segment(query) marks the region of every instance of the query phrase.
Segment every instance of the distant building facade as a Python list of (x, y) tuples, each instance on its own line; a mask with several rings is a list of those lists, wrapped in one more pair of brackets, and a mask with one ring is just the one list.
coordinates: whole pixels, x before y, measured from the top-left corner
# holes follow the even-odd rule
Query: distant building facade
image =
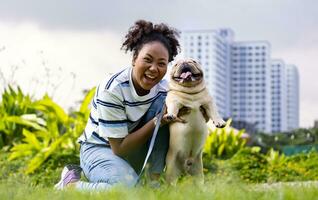
[(284, 61), (279, 59), (271, 60), (271, 46), (269, 42), (265, 41), (250, 41), (240, 42), (234, 41), (234, 32), (229, 29), (213, 30), (184, 31), (181, 35), (182, 57), (190, 57), (195, 59), (201, 63), (205, 73), (205, 77), (210, 93), (214, 98), (220, 113), (223, 118), (232, 118), (240, 124), (246, 122), (252, 126), (255, 126), (255, 130), (269, 133), (274, 132), (280, 132), (294, 129), (299, 127), (299, 80), (296, 66), (285, 65)]
[(287, 130), (289, 131), (295, 129), (299, 127), (299, 76), (297, 67), (294, 65), (286, 65), (286, 69), (287, 87)]
[(270, 43), (261, 41), (259, 42), (235, 42), (232, 44), (231, 65), (232, 71), (231, 78), (232, 82), (231, 87), (231, 94), (232, 114), (233, 120), (245, 121), (256, 124), (257, 131), (271, 132), (271, 86), (270, 49)]
[(221, 116), (225, 117), (230, 115), (230, 93), (229, 89), (230, 85), (230, 62), (229, 58), (230, 54), (230, 46), (232, 39), (233, 33), (231, 30), (227, 30), (227, 32), (220, 30), (217, 31), (213, 30), (202, 30), (198, 31), (186, 31), (182, 32), (181, 36), (182, 46), (183, 47), (182, 56), (188, 58), (192, 58), (196, 60), (201, 64), (203, 69), (205, 73), (205, 80), (208, 86), (209, 92), (213, 97), (215, 101)]
[(287, 99), (287, 82), (286, 69), (284, 61), (279, 59), (276, 59), (271, 61), (271, 70), (272, 72), (271, 77), (272, 109), (272, 119), (271, 117), (272, 123), (272, 132), (282, 132), (287, 131), (287, 103), (286, 105)]

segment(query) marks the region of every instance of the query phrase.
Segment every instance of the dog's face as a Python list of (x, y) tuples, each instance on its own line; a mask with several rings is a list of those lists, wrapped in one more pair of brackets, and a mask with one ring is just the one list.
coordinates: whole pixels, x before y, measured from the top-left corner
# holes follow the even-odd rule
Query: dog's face
[(176, 63), (172, 68), (170, 76), (171, 81), (179, 85), (186, 87), (193, 87), (199, 85), (203, 80), (203, 72), (201, 67), (199, 63), (198, 63), (192, 59), (184, 59), (186, 60), (181, 60)]

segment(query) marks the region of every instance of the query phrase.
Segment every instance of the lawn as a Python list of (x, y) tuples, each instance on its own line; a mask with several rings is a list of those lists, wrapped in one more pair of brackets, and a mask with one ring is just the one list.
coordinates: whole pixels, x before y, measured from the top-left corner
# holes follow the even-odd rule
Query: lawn
[(227, 199), (299, 199), (318, 199), (318, 183), (314, 182), (309, 182), (309, 184), (290, 184), (286, 183), (280, 184), (259, 184), (242, 182), (234, 173), (225, 173), (211, 174), (206, 176), (206, 180), (204, 185), (199, 187), (192, 184), (191, 180), (183, 180), (176, 186), (168, 186), (164, 184), (158, 188), (152, 188), (146, 185), (141, 185), (134, 188), (116, 187), (110, 190), (101, 192), (81, 192), (70, 189), (65, 191), (57, 191), (53, 189), (53, 185), (58, 181), (62, 167), (53, 170), (48, 163), (36, 173), (29, 175), (25, 175), (19, 171), (22, 160), (13, 161), (7, 162), (8, 154), (1, 150), (0, 161), (0, 170), (1, 174), (0, 181), (0, 200), (11, 199), (51, 199), (117, 199), (182, 199), (218, 199), (222, 200)]
[(290, 186), (286, 185), (267, 187), (260, 185), (253, 185), (238, 183), (234, 181), (224, 180), (207, 180), (204, 186), (200, 187), (193, 186), (191, 183), (184, 182), (175, 187), (162, 186), (156, 189), (145, 186), (140, 186), (128, 189), (123, 187), (116, 187), (108, 191), (91, 193), (87, 192), (80, 192), (72, 190), (62, 191), (55, 191), (50, 184), (46, 187), (40, 186), (31, 186), (23, 180), (14, 180), (16, 181), (0, 182), (0, 199), (51, 199), (89, 199), (87, 198), (99, 199), (171, 199), (175, 200), (180, 199), (218, 199), (222, 200), (227, 199), (294, 199), (318, 199), (318, 186), (313, 184), (309, 186), (302, 185)]

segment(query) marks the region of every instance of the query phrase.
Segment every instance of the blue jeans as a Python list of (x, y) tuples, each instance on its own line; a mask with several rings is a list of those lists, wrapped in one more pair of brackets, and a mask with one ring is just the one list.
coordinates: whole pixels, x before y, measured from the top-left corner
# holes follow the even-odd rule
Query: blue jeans
[[(89, 182), (85, 182), (81, 181), (77, 182), (76, 187), (81, 190), (96, 190), (107, 189), (115, 185), (119, 184), (131, 187), (137, 183), (138, 179), (138, 175), (141, 169), (147, 153), (150, 141), (150, 138), (147, 143), (140, 148), (131, 153), (127, 158), (122, 158), (114, 154), (110, 147), (87, 143), (82, 143), (80, 150), (80, 163), (84, 173)], [(169, 142), (169, 131), (168, 126), (163, 126), (158, 131), (154, 147), (148, 161), (149, 169), (149, 173), (161, 173), (165, 166), (165, 158), (168, 150)], [(154, 101), (143, 117), (140, 123), (136, 128), (137, 129), (141, 127), (156, 116), (160, 112), (164, 102), (165, 96), (163, 95)]]

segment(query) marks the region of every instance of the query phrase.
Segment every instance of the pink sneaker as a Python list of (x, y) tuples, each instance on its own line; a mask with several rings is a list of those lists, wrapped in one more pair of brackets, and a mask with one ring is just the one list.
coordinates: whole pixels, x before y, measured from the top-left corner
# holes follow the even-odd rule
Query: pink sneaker
[(63, 170), (61, 174), (61, 178), (59, 182), (54, 186), (55, 189), (62, 190), (70, 183), (76, 182), (80, 180), (81, 176), (81, 173), (82, 169), (77, 165), (66, 165), (63, 169)]

